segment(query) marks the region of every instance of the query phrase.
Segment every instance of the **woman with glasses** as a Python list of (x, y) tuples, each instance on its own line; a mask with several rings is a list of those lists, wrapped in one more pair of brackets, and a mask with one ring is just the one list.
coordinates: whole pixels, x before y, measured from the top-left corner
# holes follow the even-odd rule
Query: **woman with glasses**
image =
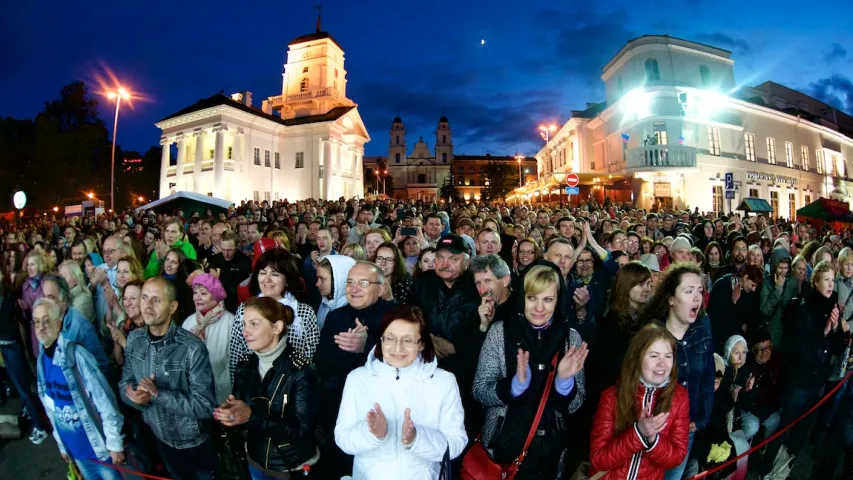
[[(524, 273), (531, 264), (542, 258), (542, 252), (538, 243), (532, 237), (528, 237), (521, 240), (517, 245), (516, 253), (517, 265), (516, 272), (520, 275)], [(534, 229), (533, 231), (538, 231)]]
[(408, 304), (413, 292), (414, 284), (412, 278), (406, 270), (404, 260), (401, 253), (396, 244), (392, 242), (386, 242), (377, 248), (376, 253), (375, 262), (382, 272), (385, 278), (386, 283), (390, 288), (386, 289), (386, 300), (392, 300), (399, 304)]
[(368, 354), (365, 366), (356, 369), (347, 377), (335, 430), (335, 442), (345, 452), (354, 456), (353, 478), (370, 480), (374, 479), (403, 478), (415, 480), (438, 479), (445, 453), (452, 459), (460, 455), (467, 443), (463, 420), (464, 414), (457, 384), (453, 375), (439, 368), (426, 322), (419, 308), (402, 305), (385, 312), (376, 336), (381, 340)]
[[(320, 337), (320, 331), (317, 325), (316, 314), (307, 302), (307, 294), (305, 285), (299, 273), (299, 263), (295, 256), (279, 248), (272, 248), (262, 253), (255, 264), (249, 283), (249, 291), (252, 296), (269, 297), (291, 308), (295, 314), (292, 326), (287, 329), (287, 341), (303, 357), (312, 359)], [(245, 340), (241, 334), (245, 302), (238, 307), (230, 336), (229, 359), (232, 374), (239, 360), (250, 353)]]

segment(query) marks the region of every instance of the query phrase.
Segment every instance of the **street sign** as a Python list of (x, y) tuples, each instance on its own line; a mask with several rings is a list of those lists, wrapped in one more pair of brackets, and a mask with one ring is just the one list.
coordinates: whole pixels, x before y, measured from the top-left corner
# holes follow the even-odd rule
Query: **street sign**
[(734, 193), (735, 195), (735, 191), (730, 189), (727, 189), (725, 192), (725, 197), (727, 200), (731, 200), (735, 198)]
[(579, 189), (576, 187), (566, 187), (565, 190), (566, 195), (578, 195), (579, 193)]
[(13, 196), (13, 203), (16, 209), (21, 210), (25, 207), (27, 200), (26, 194), (22, 191), (17, 191)]
[(725, 189), (730, 190), (734, 188), (733, 183), (733, 173), (730, 172), (725, 174)]
[(566, 183), (568, 187), (576, 187), (579, 183), (579, 178), (577, 174), (573, 173), (569, 173), (566, 178)]

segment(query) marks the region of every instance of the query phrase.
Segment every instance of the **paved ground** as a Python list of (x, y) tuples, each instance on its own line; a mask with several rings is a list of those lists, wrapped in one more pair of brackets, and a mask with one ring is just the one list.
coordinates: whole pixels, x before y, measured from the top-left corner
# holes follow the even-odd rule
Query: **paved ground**
[[(48, 437), (41, 445), (34, 445), (28, 440), (29, 430), (23, 432), (23, 438), (18, 440), (0, 440), (0, 479), (7, 480), (65, 480), (67, 473), (67, 465), (60, 457), (58, 448), (52, 436)], [(18, 398), (10, 398), (4, 405), (0, 406), (0, 414), (7, 415), (11, 414), (18, 415), (22, 406)]]

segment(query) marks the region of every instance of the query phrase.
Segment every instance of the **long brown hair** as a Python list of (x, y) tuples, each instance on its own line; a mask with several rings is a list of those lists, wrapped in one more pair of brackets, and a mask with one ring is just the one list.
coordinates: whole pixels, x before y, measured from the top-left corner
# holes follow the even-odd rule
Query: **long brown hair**
[(641, 407), (636, 398), (638, 385), (642, 372), (642, 365), (645, 354), (652, 344), (659, 340), (664, 340), (670, 347), (673, 357), (672, 369), (669, 376), (669, 381), (659, 394), (652, 413), (656, 415), (662, 412), (668, 412), (671, 408), (673, 393), (678, 383), (677, 363), (675, 359), (676, 351), (676, 341), (672, 334), (662, 325), (655, 323), (650, 323), (642, 328), (634, 337), (629, 346), (624, 359), (622, 363), (620, 377), (616, 385), (617, 403), (615, 425), (615, 434), (619, 434), (629, 429), (639, 419)]
[[(684, 262), (669, 266), (642, 311), (640, 316), (641, 323), (658, 322), (665, 323), (668, 317), (670, 306), (669, 300), (675, 296), (677, 287), (681, 284), (683, 275), (694, 274), (701, 278), (701, 271), (698, 266), (691, 262)], [(704, 314), (704, 309), (700, 307), (697, 319), (701, 318)]]
[[(647, 281), (651, 278), (651, 273), (648, 267), (637, 261), (631, 261), (622, 267), (616, 275), (611, 292), (611, 311), (617, 316), (617, 326), (625, 331), (630, 326), (626, 324), (632, 321), (630, 309), (630, 291), (634, 287)], [(639, 310), (634, 314), (639, 315)]]

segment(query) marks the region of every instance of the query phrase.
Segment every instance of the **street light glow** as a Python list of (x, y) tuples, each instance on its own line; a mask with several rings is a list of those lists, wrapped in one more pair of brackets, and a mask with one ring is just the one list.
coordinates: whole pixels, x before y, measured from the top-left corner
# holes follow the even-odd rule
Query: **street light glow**
[(89, 199), (93, 199), (94, 198), (94, 194), (90, 192), (87, 196)]
[(642, 88), (635, 88), (627, 93), (622, 100), (624, 113), (629, 116), (636, 115), (639, 120), (649, 115), (649, 99), (645, 92)]
[(54, 208), (53, 206), (53, 211), (56, 212), (60, 211), (59, 210), (59, 208), (55, 206)]

